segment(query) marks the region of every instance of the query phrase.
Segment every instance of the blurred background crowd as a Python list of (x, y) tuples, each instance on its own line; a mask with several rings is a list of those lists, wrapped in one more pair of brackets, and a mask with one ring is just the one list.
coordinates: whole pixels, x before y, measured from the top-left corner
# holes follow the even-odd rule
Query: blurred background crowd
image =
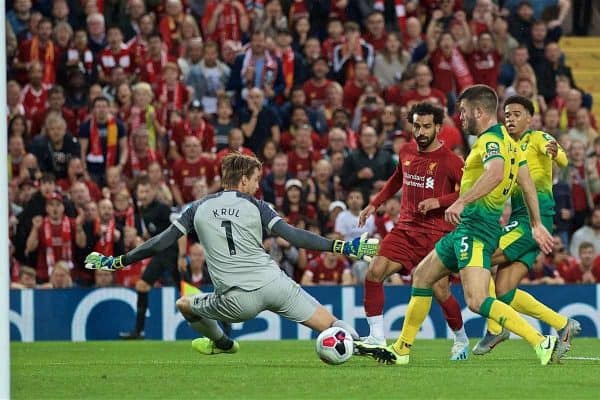
[[(400, 193), (381, 207), (363, 228), (357, 228), (358, 213), (392, 174), (403, 146), (412, 139), (407, 114), (413, 104), (425, 101), (444, 107), (447, 115), (439, 135), (444, 144), (464, 158), (474, 140), (461, 132), (456, 109), (456, 96), (468, 85), (480, 83), (495, 87), (501, 99), (517, 93), (532, 100), (536, 110), (531, 129), (542, 129), (555, 137), (569, 154), (569, 167), (555, 171), (555, 250), (550, 256), (540, 256), (528, 279), (530, 283), (600, 282), (600, 158), (600, 138), (592, 108), (594, 97), (578, 86), (559, 44), (566, 22), (572, 26), (568, 34), (585, 35), (598, 24), (592, 0), (419, 0), (8, 0), (7, 7), (8, 123), (11, 273), (12, 287), (134, 286), (147, 263), (143, 261), (117, 273), (85, 270), (81, 262), (90, 251), (120, 255), (160, 232), (188, 203), (220, 189), (220, 160), (232, 150), (256, 155), (263, 161), (263, 180), (257, 196), (272, 204), (289, 223), (331, 237), (350, 239), (365, 231), (383, 238), (398, 219)], [(285, 272), (303, 284), (362, 284), (367, 265), (338, 256), (297, 249), (281, 238), (264, 237), (264, 247)], [(201, 246), (192, 238), (170, 265), (193, 285), (210, 284)], [(410, 284), (410, 276), (393, 275), (390, 284)], [(174, 284), (172, 271), (165, 273), (156, 285)]]

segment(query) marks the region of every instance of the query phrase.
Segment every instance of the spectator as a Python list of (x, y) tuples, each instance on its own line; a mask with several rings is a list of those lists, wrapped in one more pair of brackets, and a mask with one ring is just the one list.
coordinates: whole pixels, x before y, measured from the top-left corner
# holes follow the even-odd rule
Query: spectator
[(537, 87), (536, 75), (533, 68), (529, 63), (529, 51), (527, 47), (521, 44), (519, 47), (515, 48), (511, 54), (511, 62), (506, 62), (501, 66), (500, 73), (498, 80), (498, 90), (500, 95), (506, 97), (504, 90), (514, 84), (517, 77), (526, 75), (533, 78), (533, 84)]
[(338, 45), (334, 48), (333, 61), (333, 72), (336, 76), (336, 80), (343, 85), (347, 82), (352, 81), (355, 77), (355, 69), (356, 63), (360, 61), (365, 62), (369, 71), (373, 66), (375, 53), (373, 47), (361, 38), (359, 26), (354, 22), (346, 22), (344, 25), (344, 35), (345, 39), (344, 43)]
[(215, 114), (217, 111), (217, 101), (219, 97), (225, 93), (224, 91), (231, 74), (230, 68), (224, 63), (218, 59), (218, 46), (215, 42), (209, 41), (204, 46), (203, 56), (198, 65), (194, 65), (190, 70), (186, 83), (194, 89), (194, 98), (201, 101), (207, 114)]
[(94, 273), (94, 287), (97, 288), (105, 288), (110, 287), (114, 285), (113, 277), (113, 273), (110, 271), (99, 270), (95, 270)]
[(306, 96), (306, 104), (313, 108), (319, 108), (327, 102), (327, 93), (330, 86), (333, 82), (327, 78), (329, 71), (329, 66), (326, 59), (321, 56), (312, 62), (311, 67), (311, 78), (304, 82), (302, 87)]
[(48, 91), (51, 87), (49, 84), (43, 83), (43, 66), (38, 62), (34, 62), (30, 64), (29, 71), (29, 82), (22, 89), (19, 102), (23, 105), (25, 113), (25, 117), (30, 121), (36, 113), (46, 108), (47, 106)]
[(571, 256), (580, 255), (580, 251), (582, 244), (586, 242), (591, 243), (593, 248), (600, 248), (600, 208), (596, 207), (592, 212), (588, 224), (575, 231), (572, 237), (570, 248)]
[(238, 128), (233, 128), (229, 131), (228, 138), (228, 146), (220, 151), (216, 155), (216, 165), (218, 169), (220, 169), (221, 163), (226, 156), (231, 153), (239, 153), (252, 156), (255, 154), (251, 150), (243, 146), (244, 139), (243, 132)]
[(331, 253), (324, 253), (309, 263), (306, 268), (302, 277), (301, 283), (303, 286), (324, 285), (350, 285), (355, 283), (350, 266), (343, 256)]
[(57, 184), (63, 192), (70, 192), (73, 185), (78, 182), (82, 183), (87, 187), (89, 196), (95, 201), (97, 201), (102, 197), (102, 193), (97, 184), (93, 181), (90, 178), (86, 173), (81, 158), (78, 156), (71, 156), (67, 162), (66, 175), (63, 179), (58, 179)]
[(187, 265), (184, 275), (187, 282), (198, 288), (202, 286), (210, 283), (210, 278), (206, 269), (205, 256), (204, 249), (200, 243), (195, 243), (189, 246), (188, 254), (185, 258)]
[(538, 63), (535, 69), (537, 80), (537, 86), (541, 95), (548, 101), (552, 100), (556, 95), (556, 76), (563, 75), (568, 77), (572, 87), (576, 87), (570, 67), (566, 66), (562, 60), (561, 62), (561, 52), (557, 42), (550, 42), (546, 44), (543, 62)]
[(17, 37), (21, 37), (27, 32), (29, 21), (31, 16), (31, 12), (32, 4), (31, 0), (15, 0), (12, 8), (6, 14), (6, 18), (10, 24), (14, 33)]
[(307, 72), (308, 66), (305, 62), (302, 55), (294, 50), (291, 45), (293, 40), (290, 32), (286, 29), (281, 29), (277, 31), (276, 40), (276, 47), (274, 51), (276, 56), (281, 60), (283, 77), (285, 86), (282, 97), (278, 99), (278, 103), (282, 103), (284, 99), (289, 98), (292, 88), (303, 84), (308, 78), (308, 74)]
[(527, 284), (546, 284), (550, 285), (557, 284), (564, 284), (564, 280), (554, 266), (545, 262), (546, 257), (541, 251), (537, 256), (535, 262), (532, 267), (527, 276), (523, 277), (522, 283)]
[(149, 146), (151, 150), (155, 151), (159, 149), (163, 138), (166, 133), (166, 129), (163, 124), (159, 121), (158, 113), (152, 103), (154, 95), (151, 87), (148, 83), (140, 82), (133, 86), (133, 104), (130, 109), (128, 115), (128, 127), (130, 133), (135, 131), (143, 127), (147, 130), (149, 141)]
[(575, 230), (583, 225), (585, 218), (593, 204), (593, 200), (590, 192), (589, 179), (586, 172), (585, 163), (585, 147), (583, 143), (579, 141), (573, 141), (570, 146), (568, 155), (570, 162), (569, 166), (561, 172), (564, 176), (564, 180), (568, 183), (571, 188), (571, 192), (573, 203), (574, 214), (572, 220), (572, 229)]
[(282, 29), (288, 30), (288, 22), (286, 17), (283, 13), (282, 6), (280, 0), (266, 0), (264, 6), (264, 12), (258, 17), (253, 20), (254, 30), (263, 30), (268, 37), (275, 37), (278, 31)]
[(163, 45), (161, 34), (154, 32), (148, 36), (148, 46), (147, 53), (142, 58), (140, 66), (140, 81), (148, 83), (152, 86), (154, 92), (157, 90), (163, 76), (163, 69), (168, 62), (172, 62), (176, 63), (175, 57), (169, 55)]
[(52, 33), (52, 21), (46, 18), (42, 18), (38, 24), (38, 34), (29, 40), (22, 42), (19, 46), (17, 62), (15, 66), (22, 73), (18, 74), (25, 83), (26, 72), (30, 69), (32, 64), (38, 63), (42, 66), (41, 77), (41, 83), (48, 85), (53, 85), (56, 81), (56, 68), (58, 64), (58, 52), (51, 37)]
[(364, 204), (364, 198), (360, 189), (351, 189), (347, 195), (346, 202), (349, 208), (339, 213), (335, 221), (335, 231), (343, 236), (344, 240), (351, 237), (356, 237), (366, 232), (371, 236), (375, 231), (374, 217), (370, 216), (366, 221), (364, 227), (358, 227), (358, 218)]
[(554, 177), (553, 188), (553, 195), (555, 202), (555, 214), (554, 218), (555, 230), (555, 235), (559, 237), (564, 245), (565, 246), (569, 246), (569, 238), (572, 231), (571, 226), (572, 222), (571, 220), (573, 213), (573, 205), (570, 185), (563, 179), (561, 179), (561, 174), (564, 178), (564, 174), (560, 173), (558, 166), (554, 166), (553, 177)]
[(72, 135), (67, 132), (67, 125), (65, 120), (60, 114), (52, 112), (46, 117), (46, 134), (38, 137), (34, 140), (33, 151), (37, 158), (41, 172), (49, 172), (53, 173), (57, 179), (62, 179), (67, 177), (67, 172), (69, 160), (73, 157), (79, 157), (81, 153), (80, 147), (78, 142)]
[(43, 289), (68, 289), (73, 287), (73, 282), (71, 276), (71, 267), (65, 262), (60, 261), (55, 264), (50, 273), (49, 282), (43, 283), (39, 287)]
[(19, 272), (18, 278), (19, 278), (17, 282), (10, 282), (10, 289), (32, 289), (36, 288), (36, 269), (26, 266), (21, 266)]
[(307, 124), (301, 124), (296, 130), (294, 140), (293, 150), (288, 152), (289, 172), (291, 176), (305, 182), (311, 176), (314, 163), (320, 159), (320, 154), (317, 150), (313, 150), (313, 143), (311, 139), (312, 128)]
[(332, 62), (334, 53), (334, 48), (338, 45), (342, 44), (345, 39), (343, 35), (344, 31), (343, 24), (341, 20), (332, 18), (329, 18), (327, 25), (327, 38), (323, 40), (322, 46), (322, 50), (323, 56), (328, 63)]
[(285, 192), (282, 207), (283, 213), (287, 222), (292, 225), (296, 225), (301, 221), (309, 222), (314, 225), (317, 218), (316, 210), (313, 205), (307, 203), (305, 197), (304, 190), (304, 186), (300, 180), (296, 179), (289, 179), (285, 185)]
[(122, 173), (129, 178), (134, 178), (142, 174), (147, 173), (149, 165), (154, 162), (156, 162), (160, 165), (165, 165), (164, 159), (160, 153), (151, 149), (149, 143), (149, 134), (147, 128), (143, 126), (139, 126), (131, 135), (131, 140), (130, 153)]
[(384, 100), (379, 96), (375, 85), (367, 83), (361, 96), (360, 96), (356, 105), (352, 123), (352, 129), (355, 131), (360, 131), (364, 125), (376, 126), (379, 131), (381, 127), (377, 126), (379, 119), (382, 114), (385, 104)]
[(81, 150), (81, 157), (87, 161), (87, 170), (92, 178), (99, 186), (103, 186), (105, 179), (104, 175), (108, 167), (115, 166), (122, 168), (127, 161), (128, 153), (128, 146), (125, 128), (123, 124), (120, 120), (110, 113), (109, 104), (108, 100), (103, 97), (98, 97), (92, 103), (92, 117), (87, 121), (81, 125), (79, 135)]
[(119, 21), (119, 26), (126, 42), (128, 42), (134, 38), (141, 30), (142, 21), (141, 20), (146, 13), (146, 6), (144, 0), (128, 0), (127, 5), (126, 12)]
[[(146, 58), (149, 46), (149, 39), (152, 33), (154, 33), (155, 27), (155, 18), (153, 14), (145, 13), (140, 17), (138, 25), (138, 31), (131, 37), (127, 39), (127, 45), (130, 49), (133, 59), (138, 71), (142, 70), (143, 66), (143, 60)], [(126, 38), (128, 37), (127, 28), (124, 28), (124, 34)], [(142, 0), (134, 0), (136, 3)]]
[(252, 150), (255, 154), (259, 154), (266, 140), (271, 138), (278, 144), (280, 140), (279, 120), (276, 113), (268, 106), (264, 104), (264, 95), (262, 90), (258, 88), (253, 88), (248, 91), (248, 109), (240, 111), (240, 118), (241, 128), (245, 137), (245, 146)]
[(169, 55), (173, 57), (178, 57), (180, 49), (182, 32), (181, 32), (183, 21), (185, 15), (182, 3), (180, 0), (167, 0), (165, 3), (165, 14), (160, 20), (158, 26), (158, 30), (163, 38), (166, 47), (169, 51)]
[[(149, 182), (153, 189), (156, 193), (156, 199), (161, 202), (169, 206), (173, 206), (173, 196), (165, 180), (163, 172), (163, 166), (156, 161), (150, 163), (147, 169), (147, 174)], [(192, 190), (193, 193), (193, 187)]]
[(377, 147), (377, 135), (374, 129), (370, 126), (366, 126), (362, 129), (360, 138), (361, 148), (352, 151), (345, 159), (341, 179), (342, 185), (347, 188), (357, 188), (362, 191), (363, 197), (367, 197), (373, 188), (379, 190), (394, 171), (395, 167), (393, 160), (390, 153), (382, 150)]
[(177, 160), (181, 158), (182, 143), (187, 136), (195, 136), (200, 142), (201, 146), (200, 150), (205, 157), (214, 158), (214, 153), (216, 148), (215, 141), (215, 132), (213, 126), (204, 119), (204, 111), (201, 101), (195, 100), (189, 105), (187, 118), (174, 123), (171, 132), (171, 139), (169, 145), (169, 155), (172, 160)]
[(431, 84), (433, 77), (430, 67), (425, 64), (418, 64), (415, 70), (415, 88), (404, 93), (397, 87), (393, 87), (388, 90), (386, 94), (386, 103), (391, 103), (400, 106), (412, 107), (415, 103), (426, 102), (431, 102), (438, 103), (444, 106), (447, 106), (447, 99), (445, 94), (440, 90), (432, 87)]
[(487, 31), (480, 34), (477, 40), (477, 49), (468, 55), (469, 66), (474, 78), (474, 82), (477, 84), (484, 84), (496, 89), (498, 81), (501, 57), (500, 53), (494, 48), (494, 43), (492, 35)]
[(547, 109), (543, 119), (543, 130), (548, 133), (554, 137), (560, 137), (564, 131), (560, 128), (560, 113), (558, 109), (553, 107)]
[(198, 138), (194, 136), (185, 136), (182, 146), (183, 158), (173, 162), (171, 187), (175, 202), (179, 207), (194, 200), (192, 194), (192, 187), (195, 180), (200, 179), (205, 180), (210, 194), (218, 190), (220, 186), (220, 175), (218, 169), (213, 160), (202, 155), (200, 142)]
[[(561, 113), (560, 120), (560, 128), (566, 131), (570, 128), (572, 128), (575, 126), (577, 119), (577, 114), (579, 110), (582, 106), (582, 98), (583, 100), (582, 92), (577, 89), (571, 89), (567, 94), (565, 102), (565, 106)], [(590, 125), (594, 128), (596, 128), (596, 123), (595, 119), (593, 115), (589, 115), (590, 121)]]
[(292, 18), (292, 29), (294, 48), (295, 51), (300, 51), (311, 40), (310, 35), (311, 27), (309, 19), (307, 16), (300, 16), (296, 18)]
[(107, 44), (107, 40), (105, 22), (104, 16), (96, 11), (88, 15), (86, 19), (88, 36), (88, 44), (89, 48), (94, 55), (95, 56), (101, 52), (105, 48)]
[(263, 192), (264, 200), (269, 203), (274, 205), (276, 209), (281, 210), (284, 203), (286, 188), (286, 182), (292, 178), (288, 171), (288, 160), (287, 155), (280, 153), (274, 157), (271, 170), (263, 179), (261, 183), (261, 187)]
[(36, 114), (32, 116), (30, 132), (32, 136), (36, 136), (42, 131), (44, 123), (46, 122), (46, 118), (50, 112), (59, 113), (65, 121), (67, 125), (67, 132), (72, 135), (78, 133), (78, 123), (76, 114), (70, 109), (65, 106), (65, 93), (63, 88), (59, 85), (55, 85), (48, 90), (48, 98), (47, 96), (48, 107), (43, 109), (38, 110)]
[[(23, 137), (17, 134), (13, 134), (12, 136), (9, 136), (8, 145), (8, 156), (9, 166), (8, 170), (9, 176), (9, 180), (12, 180), (14, 178), (19, 178), (21, 174), (21, 167), (23, 163), (24, 157), (28, 154), (26, 150)], [(29, 174), (29, 170), (25, 172)], [(30, 175), (28, 178), (32, 178)]]
[(136, 67), (130, 49), (123, 41), (123, 36), (119, 27), (113, 26), (108, 29), (107, 36), (107, 40), (108, 46), (101, 51), (98, 55), (99, 71), (99, 77), (102, 82), (107, 83), (110, 79), (112, 70), (118, 67), (122, 68), (130, 80), (134, 78), (133, 74), (132, 74)]
[(364, 36), (365, 41), (370, 44), (373, 48), (375, 52), (380, 52), (384, 50), (386, 46), (388, 35), (385, 28), (385, 22), (383, 13), (378, 11), (374, 11), (367, 16), (365, 24), (366, 26), (366, 32)]
[(187, 108), (193, 98), (193, 89), (185, 85), (179, 78), (179, 68), (175, 62), (167, 62), (163, 67), (163, 76), (155, 91), (157, 102), (159, 118), (161, 122), (167, 129), (171, 127), (173, 119), (172, 113), (176, 110), (182, 110)]
[(216, 118), (214, 122), (216, 149), (219, 151), (227, 147), (228, 143), (228, 136), (231, 129), (238, 128), (238, 124), (234, 120), (234, 111), (232, 107), (230, 99), (226, 96), (218, 98), (217, 103), (217, 109)]
[(262, 241), (264, 249), (279, 266), (282, 271), (291, 278), (294, 279), (297, 274), (299, 257), (299, 249), (292, 245), (287, 241), (280, 237), (269, 237)]
[(386, 36), (385, 45), (375, 57), (373, 71), (373, 75), (377, 77), (382, 87), (386, 88), (399, 82), (410, 61), (410, 55), (403, 49), (400, 35), (396, 32), (389, 32)]
[(491, 31), (493, 35), (494, 45), (496, 49), (503, 57), (502, 62), (509, 62), (510, 57), (519, 44), (515, 39), (508, 31), (508, 24), (507, 20), (503, 17), (497, 16), (494, 20)]
[(74, 259), (75, 246), (79, 248), (85, 247), (86, 237), (83, 228), (83, 215), (79, 215), (76, 221), (66, 217), (62, 196), (58, 192), (54, 192), (49, 195), (46, 205), (47, 216), (43, 217), (39, 215), (33, 218), (31, 231), (28, 236), (25, 251), (27, 257), (36, 259), (37, 280), (41, 283), (47, 282), (58, 262), (63, 261), (67, 263), (68, 269), (73, 269), (75, 258)]
[(212, 0), (207, 3), (201, 25), (204, 27), (205, 34), (209, 39), (218, 42), (222, 47), (227, 40), (240, 43), (244, 34), (248, 32), (250, 23), (245, 9), (242, 3), (237, 0), (228, 0), (220, 1)]
[(247, 100), (251, 88), (258, 88), (262, 90), (265, 98), (271, 101), (283, 93), (285, 87), (285, 83), (282, 70), (281, 60), (266, 48), (265, 36), (264, 32), (258, 31), (254, 31), (251, 36), (250, 47), (243, 53), (236, 57), (235, 62), (232, 68), (231, 75), (228, 85), (228, 90), (236, 91), (239, 99)]
[(333, 170), (330, 162), (321, 158), (314, 165), (314, 171), (311, 178), (307, 181), (309, 190), (307, 194), (307, 201), (311, 203), (316, 203), (321, 196), (325, 196), (332, 202), (336, 197)]
[(334, 127), (329, 131), (328, 136), (328, 147), (322, 150), (323, 159), (330, 160), (332, 155), (337, 152), (341, 152), (345, 157), (349, 151), (347, 145), (347, 136), (346, 132), (342, 128)]
[(346, 110), (355, 110), (358, 102), (362, 94), (365, 92), (367, 85), (370, 85), (376, 88), (375, 92), (379, 92), (379, 83), (376, 77), (375, 77), (370, 74), (368, 65), (366, 61), (356, 60), (354, 67), (354, 76), (352, 79), (348, 79), (344, 87), (344, 98), (343, 105)]
[[(16, 115), (25, 116), (25, 109), (22, 103), (21, 92), (21, 87), (16, 81), (12, 80), (7, 82), (7, 96), (8, 116), (11, 121)], [(9, 137), (11, 132), (10, 125), (9, 127)]]
[(584, 143), (587, 148), (589, 143), (590, 144), (594, 142), (599, 135), (597, 131), (592, 127), (591, 122), (591, 118), (589, 110), (583, 107), (582, 107), (577, 110), (576, 115), (574, 126), (568, 131), (569, 136), (574, 140), (578, 140)]

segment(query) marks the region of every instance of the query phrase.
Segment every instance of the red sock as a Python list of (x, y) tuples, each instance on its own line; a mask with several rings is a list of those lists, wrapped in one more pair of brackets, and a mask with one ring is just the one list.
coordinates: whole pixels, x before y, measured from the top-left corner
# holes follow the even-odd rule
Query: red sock
[(450, 296), (446, 301), (439, 303), (442, 309), (445, 318), (450, 328), (454, 331), (456, 331), (462, 328), (463, 324), (460, 305), (454, 296), (450, 294)]
[(383, 315), (384, 302), (385, 300), (383, 284), (382, 282), (378, 282), (372, 281), (365, 279), (364, 294), (364, 304), (365, 312), (367, 317), (379, 315)]

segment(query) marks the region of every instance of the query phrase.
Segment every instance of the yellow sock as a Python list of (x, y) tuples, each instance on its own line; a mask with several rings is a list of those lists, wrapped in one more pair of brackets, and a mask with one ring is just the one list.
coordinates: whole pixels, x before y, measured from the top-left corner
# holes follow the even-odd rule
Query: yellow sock
[(393, 345), (394, 350), (401, 355), (405, 355), (409, 354), (411, 347), (422, 324), (430, 310), (432, 301), (432, 288), (426, 289), (413, 288), (411, 298), (407, 308), (407, 310), (400, 337), (398, 339)]
[(506, 304), (493, 298), (489, 297), (485, 299), (480, 308), (480, 315), (491, 318), (510, 331), (515, 333), (527, 341), (533, 346), (537, 345), (545, 338), (537, 331), (512, 308)]
[[(515, 289), (512, 301), (506, 302), (517, 311), (535, 318), (544, 322), (558, 330), (564, 328), (566, 325), (568, 320), (566, 317), (559, 314), (534, 298), (531, 294), (519, 289)], [(500, 299), (503, 301), (506, 294)]]
[[(492, 319), (488, 318), (487, 321), (487, 330), (491, 333), (495, 335), (501, 334), (502, 328), (497, 322)], [(490, 279), (489, 289), (489, 293), (490, 297), (495, 298), (496, 298), (495, 285), (494, 279)]]

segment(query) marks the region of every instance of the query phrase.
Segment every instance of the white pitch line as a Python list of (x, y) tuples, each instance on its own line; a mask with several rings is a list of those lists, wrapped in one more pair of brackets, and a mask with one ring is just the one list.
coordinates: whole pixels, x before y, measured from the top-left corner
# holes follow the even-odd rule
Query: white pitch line
[(600, 361), (600, 357), (564, 357), (561, 359), (566, 360), (587, 360), (596, 361)]

